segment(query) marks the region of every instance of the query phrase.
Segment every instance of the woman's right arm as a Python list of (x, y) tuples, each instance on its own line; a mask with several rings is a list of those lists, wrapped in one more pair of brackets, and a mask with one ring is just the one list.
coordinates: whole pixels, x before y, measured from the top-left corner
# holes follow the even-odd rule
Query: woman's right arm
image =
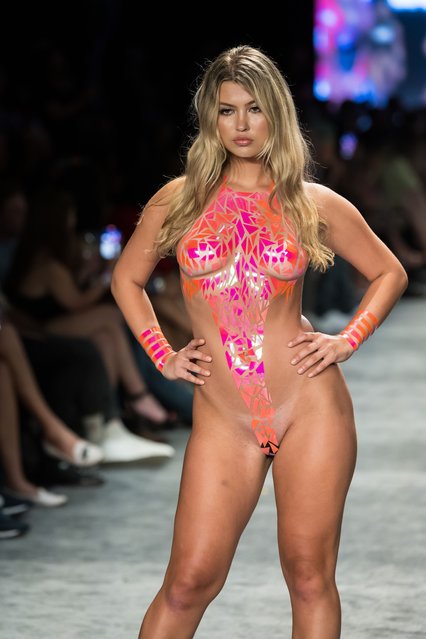
[[(176, 189), (181, 187), (183, 179), (179, 177), (161, 189), (147, 204), (140, 221), (126, 245), (113, 271), (111, 291), (130, 329), (159, 369), (169, 379), (181, 378), (199, 384), (205, 382), (190, 373), (198, 373), (209, 375), (210, 373), (190, 360), (197, 359), (210, 362), (210, 358), (196, 349), (205, 342), (201, 339), (194, 339), (183, 349), (175, 353), (162, 334), (157, 318), (145, 289), (147, 283), (160, 258), (154, 246), (154, 242), (167, 216), (170, 200)], [(161, 358), (163, 351), (166, 355)]]
[(146, 205), (140, 220), (117, 262), (112, 274), (111, 291), (129, 326), (136, 338), (140, 336), (142, 329), (158, 323), (153, 308), (144, 288), (160, 259), (157, 251), (154, 247), (154, 242), (167, 216), (170, 200), (176, 187), (176, 180), (169, 183), (155, 194)]

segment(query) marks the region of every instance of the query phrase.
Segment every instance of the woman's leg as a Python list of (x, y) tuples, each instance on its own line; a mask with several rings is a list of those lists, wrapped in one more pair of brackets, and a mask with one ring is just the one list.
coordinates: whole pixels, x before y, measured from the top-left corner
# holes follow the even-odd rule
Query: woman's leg
[(340, 600), (335, 581), (335, 573), (345, 500), (356, 464), (356, 433), (350, 400), (348, 396), (340, 404), (337, 398), (321, 404), (321, 409), (305, 410), (288, 429), (273, 463), (273, 475), (278, 515), (278, 536), (281, 564), (290, 595), (293, 615), (293, 630), (292, 639), (336, 639), (340, 638), (341, 620)]
[(36, 493), (37, 487), (27, 480), (24, 473), (21, 455), (19, 421), (19, 413), (14, 384), (10, 370), (6, 361), (0, 359), (0, 457), (5, 476), (6, 483), (9, 488), (25, 494), (31, 495)]
[(47, 440), (65, 453), (71, 455), (74, 447), (80, 438), (61, 421), (51, 410), (41, 393), (22, 344), (21, 338), (14, 327), (10, 324), (5, 324), (0, 333), (0, 356), (6, 360), (13, 379), (15, 389), (22, 401), (33, 415), (37, 417)]
[[(192, 638), (207, 606), (219, 593), (225, 582), (240, 536), (246, 525), (258, 500), (270, 462), (259, 450), (256, 445), (238, 445), (234, 424), (222, 425), (211, 415), (201, 421), (194, 419), (194, 425), (186, 451), (175, 523), (171, 556), (162, 587), (147, 611), (140, 630), (139, 639), (187, 639)], [(203, 425), (197, 429), (197, 423)]]
[[(125, 330), (124, 320), (119, 310), (111, 304), (102, 304), (87, 310), (59, 317), (49, 322), (48, 329), (58, 334), (73, 336), (88, 337), (98, 346), (108, 372), (111, 383), (114, 387), (117, 382), (121, 383), (128, 394), (136, 396), (143, 393), (146, 389), (145, 383), (136, 364)], [(160, 423), (167, 420), (167, 412), (152, 395), (148, 394), (133, 402), (133, 408), (140, 414)]]

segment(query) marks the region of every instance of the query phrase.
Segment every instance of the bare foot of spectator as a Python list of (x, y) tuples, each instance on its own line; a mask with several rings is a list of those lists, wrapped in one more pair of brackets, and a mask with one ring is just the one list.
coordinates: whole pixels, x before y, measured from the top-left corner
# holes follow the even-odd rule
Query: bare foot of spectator
[(135, 414), (148, 419), (155, 423), (160, 424), (165, 423), (168, 419), (168, 412), (146, 388), (139, 393), (134, 395), (127, 396), (127, 408), (129, 409)]

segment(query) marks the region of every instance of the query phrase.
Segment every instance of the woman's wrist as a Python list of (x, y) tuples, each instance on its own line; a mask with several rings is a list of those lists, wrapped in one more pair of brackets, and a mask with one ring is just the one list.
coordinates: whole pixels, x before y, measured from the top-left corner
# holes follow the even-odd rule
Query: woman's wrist
[(168, 342), (158, 325), (156, 325), (144, 330), (140, 335), (138, 339), (139, 342), (158, 370), (162, 372), (165, 364), (171, 355), (176, 354), (172, 347)]
[(345, 338), (354, 350), (357, 350), (362, 343), (367, 340), (370, 335), (375, 331), (378, 326), (378, 321), (374, 314), (367, 310), (357, 312), (357, 313), (349, 323), (339, 334)]

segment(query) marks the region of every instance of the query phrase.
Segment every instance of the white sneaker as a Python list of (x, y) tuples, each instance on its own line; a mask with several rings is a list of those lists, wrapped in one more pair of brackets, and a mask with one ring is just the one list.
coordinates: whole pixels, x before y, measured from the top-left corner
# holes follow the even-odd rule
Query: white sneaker
[(56, 507), (64, 505), (68, 500), (68, 496), (51, 492), (41, 487), (39, 487), (35, 497), (31, 497), (35, 504), (46, 507)]
[(35, 495), (29, 495), (18, 492), (13, 490), (7, 489), (8, 493), (15, 497), (24, 499), (32, 502), (37, 505), (45, 507), (56, 507), (64, 505), (68, 500), (68, 496), (61, 494), (51, 492), (42, 487), (38, 487), (37, 491)]
[(104, 427), (104, 439), (101, 446), (104, 457), (102, 462), (107, 463), (115, 463), (130, 462), (144, 459), (159, 458), (170, 458), (174, 456), (175, 452), (174, 448), (168, 444), (156, 442), (149, 440), (134, 434), (127, 430), (123, 423), (119, 419), (115, 418), (106, 423)]

